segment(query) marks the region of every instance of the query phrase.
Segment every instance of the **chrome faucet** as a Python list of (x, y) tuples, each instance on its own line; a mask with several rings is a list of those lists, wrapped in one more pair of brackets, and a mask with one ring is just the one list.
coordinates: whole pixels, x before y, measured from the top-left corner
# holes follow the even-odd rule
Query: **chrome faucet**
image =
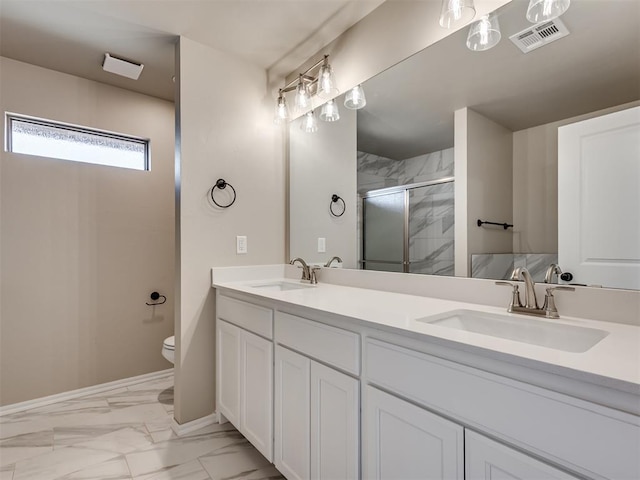
[(550, 318), (559, 318), (559, 314), (556, 307), (553, 292), (557, 290), (574, 291), (575, 287), (561, 286), (547, 288), (543, 307), (539, 308), (537, 302), (535, 290), (535, 283), (527, 269), (524, 267), (517, 267), (513, 272), (511, 276), (511, 281), (518, 281), (522, 278), (525, 283), (525, 306), (521, 304), (519, 292), (519, 285), (515, 283), (501, 281), (495, 282), (497, 285), (512, 286), (512, 299), (507, 312), (514, 313), (519, 313), (543, 316)]
[(302, 274), (301, 281), (308, 282), (314, 285), (317, 284), (317, 278), (316, 273), (319, 267), (312, 267), (308, 266), (306, 262), (301, 258), (298, 257), (290, 261), (290, 264), (293, 265), (297, 262), (301, 263), (302, 270)]
[(528, 270), (524, 267), (518, 267), (513, 270), (511, 277), (511, 281), (517, 281), (521, 279), (525, 281), (525, 294), (524, 299), (525, 303), (524, 307), (528, 309), (538, 309), (537, 300), (535, 290), (535, 283), (532, 278)]
[(544, 283), (548, 284), (553, 283), (553, 276), (554, 274), (558, 276), (558, 277), (563, 273), (559, 266), (555, 263), (551, 263), (547, 269), (545, 274)]
[(332, 262), (336, 261), (340, 263), (343, 263), (342, 259), (338, 256), (335, 256), (333, 257), (323, 266), (328, 268), (331, 266)]
[(291, 260), (289, 264), (294, 265), (296, 261), (297, 262), (301, 263), (302, 269), (302, 276), (301, 280), (306, 281), (304, 280), (309, 281), (311, 280), (311, 276), (309, 267), (305, 261), (301, 258), (297, 257), (297, 258)]

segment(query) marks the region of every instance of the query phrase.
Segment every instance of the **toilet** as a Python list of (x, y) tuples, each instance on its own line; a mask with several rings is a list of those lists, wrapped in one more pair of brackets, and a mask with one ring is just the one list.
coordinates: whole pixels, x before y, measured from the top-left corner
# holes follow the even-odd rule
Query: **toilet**
[(162, 354), (163, 357), (173, 364), (174, 364), (175, 340), (175, 336), (170, 336), (163, 341)]

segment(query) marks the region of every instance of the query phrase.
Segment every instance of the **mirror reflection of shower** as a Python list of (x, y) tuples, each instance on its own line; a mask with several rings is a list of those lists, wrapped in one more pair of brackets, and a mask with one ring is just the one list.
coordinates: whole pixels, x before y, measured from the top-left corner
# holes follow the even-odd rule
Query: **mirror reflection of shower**
[(453, 148), (398, 161), (358, 151), (358, 192), (363, 201), (358, 223), (361, 230), (361, 269), (439, 275), (454, 275), (454, 203)]

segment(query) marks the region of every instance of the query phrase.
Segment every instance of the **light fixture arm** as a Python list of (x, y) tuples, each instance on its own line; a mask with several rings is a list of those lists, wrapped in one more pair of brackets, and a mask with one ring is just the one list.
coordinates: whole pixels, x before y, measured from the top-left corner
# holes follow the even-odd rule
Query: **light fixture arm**
[(339, 117), (339, 112), (333, 101), (334, 97), (339, 93), (332, 68), (328, 61), (329, 55), (325, 54), (322, 59), (316, 62), (303, 72), (298, 74), (297, 78), (291, 81), (279, 89), (275, 108), (274, 123), (278, 125), (283, 125), (290, 119), (285, 94), (289, 92), (295, 91), (294, 105), (297, 112), (301, 114), (306, 112), (307, 116), (301, 128), (308, 133), (313, 133), (318, 130), (316, 117), (313, 111), (313, 102), (312, 97), (316, 96), (318, 100), (324, 100), (328, 103), (323, 107), (320, 117), (323, 121), (337, 121)]
[(286, 93), (292, 91), (296, 88), (299, 83), (303, 82), (307, 82), (310, 86), (315, 84), (318, 82), (318, 78), (308, 74), (315, 69), (316, 69), (322, 65), (327, 65), (329, 55), (325, 54), (323, 59), (318, 61), (302, 73), (299, 74), (298, 78), (297, 78), (286, 84), (284, 88), (280, 89), (281, 93)]

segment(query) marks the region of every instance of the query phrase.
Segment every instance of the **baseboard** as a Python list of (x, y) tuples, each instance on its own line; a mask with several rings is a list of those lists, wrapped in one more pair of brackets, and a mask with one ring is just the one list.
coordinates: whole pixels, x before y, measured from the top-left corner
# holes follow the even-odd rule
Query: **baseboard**
[(4, 406), (0, 406), (0, 416), (6, 415), (48, 405), (58, 402), (69, 400), (106, 391), (124, 387), (139, 383), (161, 378), (173, 374), (173, 368), (168, 369), (105, 383), (61, 393), (17, 403)]
[(218, 423), (218, 414), (215, 412), (211, 414), (183, 424), (179, 424), (173, 419), (171, 425), (172, 429), (179, 437), (213, 424)]

